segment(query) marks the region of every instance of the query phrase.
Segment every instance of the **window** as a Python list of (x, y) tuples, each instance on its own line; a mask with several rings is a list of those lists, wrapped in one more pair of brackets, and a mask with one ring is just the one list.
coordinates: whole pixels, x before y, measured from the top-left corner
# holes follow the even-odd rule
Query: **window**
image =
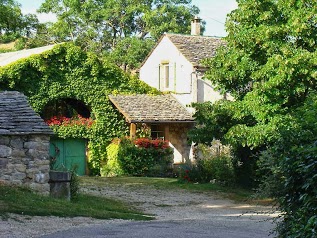
[(151, 138), (154, 139), (163, 139), (164, 141), (164, 129), (161, 125), (157, 124), (152, 124), (151, 127)]
[(171, 81), (170, 72), (171, 68), (168, 61), (163, 61), (160, 65), (160, 84), (162, 87), (162, 89), (170, 89), (172, 85), (171, 84), (170, 79)]
[(163, 72), (164, 72), (163, 76), (164, 82), (164, 86), (165, 88), (169, 88), (170, 87), (169, 72), (170, 69), (169, 64), (163, 64)]

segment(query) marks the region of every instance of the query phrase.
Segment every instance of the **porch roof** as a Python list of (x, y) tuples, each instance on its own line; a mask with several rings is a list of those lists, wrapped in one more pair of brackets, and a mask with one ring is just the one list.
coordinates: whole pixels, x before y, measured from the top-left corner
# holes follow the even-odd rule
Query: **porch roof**
[(171, 95), (154, 95), (139, 94), (137, 95), (109, 95), (109, 99), (115, 106), (124, 116), (129, 123), (176, 123), (174, 122), (183, 123), (194, 123), (194, 119), (190, 113)]

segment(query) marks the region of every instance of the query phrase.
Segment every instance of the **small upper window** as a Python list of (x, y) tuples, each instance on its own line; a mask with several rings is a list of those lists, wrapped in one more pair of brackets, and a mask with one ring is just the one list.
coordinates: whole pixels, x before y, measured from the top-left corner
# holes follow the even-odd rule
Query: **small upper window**
[(169, 71), (170, 69), (169, 64), (163, 64), (163, 72), (164, 86), (165, 88), (169, 88), (170, 86), (170, 80)]
[(160, 65), (160, 85), (161, 85), (160, 89), (170, 89), (171, 85), (171, 77), (170, 72), (171, 68), (169, 62), (167, 61), (162, 61)]

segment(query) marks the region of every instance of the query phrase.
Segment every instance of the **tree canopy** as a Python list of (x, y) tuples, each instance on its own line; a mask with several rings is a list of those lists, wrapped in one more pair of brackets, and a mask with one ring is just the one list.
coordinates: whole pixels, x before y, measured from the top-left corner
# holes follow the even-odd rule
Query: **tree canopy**
[(126, 37), (135, 36), (141, 39), (150, 36), (158, 39), (162, 33), (169, 31), (177, 33), (185, 33), (190, 31), (190, 21), (194, 15), (199, 13), (199, 9), (191, 4), (191, 0), (134, 0), (108, 0), (104, 1), (98, 0), (88, 0), (84, 1), (76, 0), (67, 1), (57, 0), (46, 0), (41, 6), (39, 11), (47, 13), (51, 12), (57, 14), (57, 22), (52, 26), (56, 31), (56, 37), (63, 41), (68, 39), (77, 40), (85, 38), (92, 40), (107, 49), (115, 46), (119, 40)]
[[(198, 122), (197, 128), (191, 132), (191, 136), (194, 140), (208, 143), (215, 137), (232, 146), (238, 158), (244, 163), (255, 158), (260, 160), (262, 186), (268, 188), (270, 195), (277, 199), (280, 208), (285, 214), (278, 229), (280, 237), (315, 237), (317, 225), (317, 212), (316, 195), (317, 177), (311, 175), (316, 168), (316, 144), (317, 138), (315, 132), (317, 128), (316, 109), (317, 49), (317, 2), (310, 0), (263, 0), (259, 1), (245, 0), (238, 0), (238, 8), (229, 14), (226, 24), (228, 35), (225, 39), (228, 43), (219, 50), (214, 58), (206, 60), (205, 64), (211, 68), (205, 76), (219, 89), (224, 92), (228, 92), (235, 97), (235, 101), (229, 102), (219, 102), (215, 104), (198, 105), (196, 115)], [(204, 130), (209, 132), (201, 136)], [(247, 161), (241, 158), (247, 155)]]
[(288, 115), (297, 107), (301, 106), (311, 91), (316, 91), (317, 66), (316, 49), (317, 14), (316, 1), (296, 1), (292, 0), (280, 1), (273, 0), (253, 1), (246, 0), (237, 2), (239, 7), (230, 14), (226, 25), (228, 33), (226, 39), (227, 45), (219, 50), (215, 58), (207, 60), (206, 64), (211, 67), (205, 76), (222, 91), (231, 93), (237, 99), (230, 106), (234, 117), (238, 123), (229, 128), (224, 136), (229, 140), (238, 140), (242, 143), (251, 147), (255, 147), (275, 141), (279, 136), (279, 127), (290, 127)]
[(29, 14), (23, 15), (21, 11), (20, 5), (14, 0), (0, 0), (0, 42), (6, 43), (15, 40), (21, 36), (30, 37), (36, 30), (39, 24), (37, 17), (33, 14)]
[[(79, 0), (46, 0), (41, 6), (39, 11), (46, 13), (54, 13), (57, 17), (57, 21), (51, 25), (50, 30), (51, 34), (55, 40), (60, 42), (69, 41), (73, 41), (87, 51), (93, 51), (100, 54), (109, 54), (113, 53), (110, 58), (114, 57), (116, 63), (124, 68), (128, 67), (135, 68), (137, 63), (141, 62), (152, 47), (154, 41), (158, 39), (164, 32), (185, 33), (190, 33), (190, 22), (193, 16), (199, 14), (199, 9), (191, 4), (191, 0), (87, 0), (83, 1)], [(134, 53), (136, 48), (144, 50), (137, 50), (138, 54)], [(118, 55), (118, 51), (123, 52)], [(152, 39), (152, 43), (150, 43), (150, 38)]]

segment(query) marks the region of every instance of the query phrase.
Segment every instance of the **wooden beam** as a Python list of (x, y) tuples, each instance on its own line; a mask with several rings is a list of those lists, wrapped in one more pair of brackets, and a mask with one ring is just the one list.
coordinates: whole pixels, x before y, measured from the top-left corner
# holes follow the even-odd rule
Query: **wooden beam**
[(164, 127), (164, 136), (165, 140), (169, 140), (170, 136), (169, 135), (169, 124), (165, 124)]
[(130, 138), (132, 139), (136, 137), (136, 124), (135, 123), (131, 123), (130, 126)]

